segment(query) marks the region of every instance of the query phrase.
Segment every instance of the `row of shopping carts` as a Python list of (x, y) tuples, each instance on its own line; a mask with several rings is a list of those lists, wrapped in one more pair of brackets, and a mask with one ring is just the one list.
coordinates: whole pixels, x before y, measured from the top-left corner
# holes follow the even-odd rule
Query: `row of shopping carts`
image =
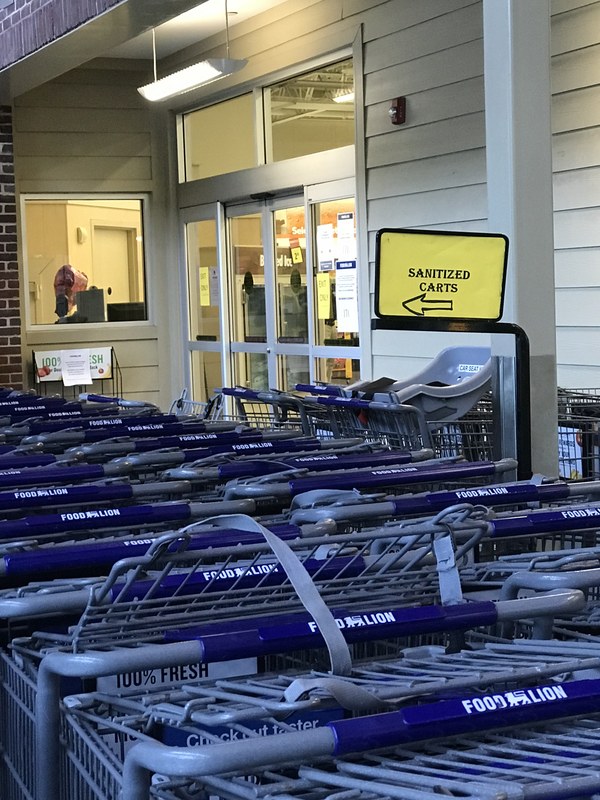
[(140, 798), (323, 797), (592, 797), (600, 791), (596, 752), (600, 655), (594, 623), (600, 579), (600, 482), (512, 481), (516, 463), (437, 454), (419, 437), (404, 447), (381, 436), (316, 435), (291, 416), (216, 420), (90, 397), (75, 405), (7, 392), (0, 396), (0, 415), (5, 413), (0, 456), (0, 614), (3, 645), (0, 701), (1, 797), (10, 800)]
[[(336, 396), (325, 393), (305, 394), (301, 392), (259, 391), (238, 387), (220, 389), (217, 395), (220, 418), (242, 420), (252, 425), (291, 427), (321, 438), (359, 437), (367, 441), (383, 442), (391, 446), (412, 449), (423, 447), (431, 449), (439, 456), (459, 456), (473, 461), (497, 457), (497, 446), (494, 441), (494, 425), (491, 393), (487, 392), (461, 418), (431, 419), (420, 408), (402, 402), (393, 394), (380, 393), (377, 399), (366, 399), (359, 397)], [(322, 387), (312, 387), (314, 392)]]
[[(442, 394), (434, 395), (436, 405), (414, 406), (400, 399), (396, 393), (377, 392), (374, 399), (366, 399), (355, 391), (345, 393), (336, 386), (299, 384), (295, 393), (256, 391), (239, 387), (224, 389), (213, 398), (211, 409), (222, 418), (240, 419), (255, 425), (276, 423), (283, 427), (290, 425), (311, 434), (323, 437), (359, 436), (369, 441), (384, 441), (393, 446), (414, 448), (418, 445), (431, 448), (437, 456), (458, 456), (473, 461), (501, 457), (500, 443), (496, 433), (497, 428), (495, 402), (491, 390), (485, 389), (466, 411), (463, 406), (449, 406)], [(558, 389), (558, 476), (569, 480), (600, 479), (600, 390), (596, 389)], [(440, 388), (435, 386), (428, 389), (440, 392)], [(231, 398), (227, 408), (226, 398)]]

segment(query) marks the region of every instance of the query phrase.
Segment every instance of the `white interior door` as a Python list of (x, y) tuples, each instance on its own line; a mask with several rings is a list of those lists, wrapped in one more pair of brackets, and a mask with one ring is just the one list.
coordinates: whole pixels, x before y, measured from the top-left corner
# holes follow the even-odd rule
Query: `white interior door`
[(89, 286), (95, 286), (104, 290), (105, 303), (119, 303), (130, 302), (133, 298), (131, 296), (130, 277), (135, 271), (132, 267), (131, 261), (132, 257), (131, 230), (124, 228), (93, 226), (93, 274), (89, 276)]

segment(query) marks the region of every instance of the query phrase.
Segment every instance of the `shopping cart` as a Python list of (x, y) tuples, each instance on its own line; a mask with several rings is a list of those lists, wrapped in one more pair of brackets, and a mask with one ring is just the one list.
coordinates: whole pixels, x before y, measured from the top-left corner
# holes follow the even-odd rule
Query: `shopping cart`
[(170, 406), (169, 413), (173, 413), (178, 416), (193, 415), (202, 419), (214, 421), (219, 420), (224, 411), (223, 396), (219, 394), (212, 397), (206, 402), (196, 401), (190, 399), (188, 390), (184, 388), (181, 392), (178, 398), (175, 399)]
[(318, 396), (304, 401), (305, 411), (315, 430), (320, 426), (336, 437), (362, 435), (368, 440), (380, 440), (392, 446), (412, 449), (431, 448), (429, 432), (423, 415), (419, 410), (409, 405), (402, 404), (391, 396), (387, 401), (368, 400), (344, 397), (326, 396)]
[(136, 413), (140, 413), (144, 411), (160, 413), (160, 408), (156, 405), (148, 401), (127, 399), (120, 397), (110, 396), (94, 393), (79, 393), (79, 400), (88, 404), (116, 405), (121, 408), (130, 409), (136, 409)]
[(386, 402), (377, 402), (329, 395), (309, 397), (278, 392), (259, 392), (238, 388), (222, 388), (220, 393), (235, 400), (236, 419), (263, 427), (274, 425), (278, 427), (292, 425), (311, 435), (338, 438), (359, 436), (368, 441), (381, 441), (391, 446), (414, 450), (430, 447), (429, 434), (422, 412), (393, 400)]
[[(594, 703), (593, 688), (573, 685), (540, 687), (539, 691), (548, 704), (547, 708), (508, 709), (505, 719), (499, 722), (499, 711), (479, 716), (476, 723), (470, 718), (472, 730), (451, 738), (439, 738), (413, 728), (410, 735), (389, 736), (388, 742), (397, 742), (395, 747), (382, 747), (383, 737), (370, 747), (366, 736), (362, 751), (352, 755), (331, 744), (332, 737), (339, 735), (342, 723), (328, 723), (329, 731), (307, 732), (300, 757), (285, 759), (284, 742), (276, 742), (266, 752), (253, 741), (249, 747), (237, 746), (240, 760), (232, 759), (233, 749), (223, 747), (224, 763), (212, 766), (215, 772), (222, 766), (226, 776), (200, 778), (192, 785), (195, 796), (202, 790), (213, 797), (244, 798), (257, 784), (265, 795), (292, 798), (309, 796), (321, 800), (352, 796), (359, 799), (396, 798), (402, 800), (436, 800), (441, 796), (471, 798), (478, 800), (537, 798), (561, 800), (566, 797), (596, 799), (600, 784), (597, 768), (598, 715), (588, 710)], [(149, 797), (148, 788), (137, 793), (138, 759), (142, 770), (153, 758), (153, 769), (168, 772), (167, 762), (158, 760), (155, 746), (141, 744), (131, 752), (125, 792), (133, 800)], [(411, 722), (422, 716), (436, 731), (437, 718), (423, 709), (410, 710)], [(577, 690), (589, 689), (590, 695), (580, 703), (574, 698)], [(178, 797), (176, 779), (163, 797)], [(290, 748), (300, 743), (301, 735), (289, 733)], [(453, 706), (439, 707), (440, 713), (451, 712)], [(210, 771), (206, 760), (198, 773)], [(521, 698), (531, 690), (519, 689)], [(258, 762), (264, 769), (251, 769)], [(417, 744), (419, 738), (433, 740)], [(490, 702), (489, 695), (478, 700)]]
[(286, 451), (285, 445), (275, 446), (266, 458), (259, 452), (252, 453), (245, 457), (227, 459), (221, 458), (213, 464), (211, 458), (201, 458), (181, 468), (166, 469), (163, 475), (163, 479), (188, 480), (195, 486), (214, 483), (224, 484), (227, 491), (227, 482), (253, 477), (277, 476), (282, 473), (289, 477), (294, 474), (307, 475), (344, 470), (358, 470), (362, 468), (391, 467), (428, 461), (433, 453), (425, 450), (415, 452), (392, 450), (373, 444), (352, 445), (353, 440), (315, 440), (319, 445), (303, 447), (300, 441), (296, 450), (292, 446)]
[[(522, 722), (587, 713), (586, 705), (598, 690), (598, 652), (592, 647), (569, 643), (562, 649), (553, 643), (519, 642), (448, 655), (436, 647), (404, 651), (401, 657), (356, 665), (349, 677), (333, 679), (327, 674), (293, 674), (188, 682), (171, 687), (73, 696), (65, 699), (65, 733), (71, 769), (69, 776), (70, 796), (82, 797), (121, 796), (138, 800), (150, 797), (198, 797), (203, 790), (215, 797), (246, 796), (253, 788), (266, 796), (282, 797), (297, 788), (300, 797), (329, 786), (328, 771), (323, 784), (298, 781), (295, 770), (312, 770), (315, 758), (330, 771), (337, 761), (355, 752), (364, 762), (377, 765), (379, 748), (394, 745), (410, 749), (411, 742), (437, 739), (474, 730), (514, 726)], [(437, 781), (423, 797), (455, 796), (490, 797), (524, 797), (519, 794), (487, 794), (463, 794), (447, 771), (446, 758), (436, 765)], [(397, 779), (417, 791), (427, 785), (401, 772)], [(465, 774), (474, 780), (484, 767), (466, 769)], [(347, 710), (373, 713), (353, 720)], [(419, 795), (395, 793), (389, 786), (390, 796), (410, 799)], [(424, 704), (404, 707), (418, 698), (430, 698)], [(440, 744), (434, 749), (440, 758), (444, 750)], [(455, 765), (465, 763), (455, 751)], [(151, 788), (150, 779), (158, 775)]]
[(450, 506), (463, 503), (496, 508), (508, 506), (516, 510), (551, 505), (592, 502), (600, 494), (600, 482), (568, 483), (561, 481), (536, 482), (532, 481), (477, 486), (466, 486), (460, 489), (404, 494), (398, 496), (381, 494), (363, 495), (354, 490), (335, 490), (319, 489), (297, 495), (293, 498), (290, 509), (290, 518), (298, 524), (315, 522), (325, 518), (335, 520), (338, 525), (361, 525), (410, 516), (434, 513)]
[(434, 460), (405, 465), (385, 467), (378, 469), (367, 469), (342, 472), (321, 473), (316, 477), (304, 477), (293, 472), (230, 481), (225, 487), (224, 498), (229, 499), (248, 497), (275, 497), (287, 500), (304, 493), (325, 489), (332, 491), (364, 490), (395, 487), (399, 492), (406, 486), (438, 487), (462, 485), (472, 479), (495, 478), (504, 473), (513, 472), (516, 464), (512, 459), (504, 459), (497, 462), (482, 461), (476, 462)]
[[(81, 463), (77, 461), (77, 453), (72, 451), (63, 459), (55, 459), (50, 464), (39, 466), (10, 467), (0, 473), (0, 489), (11, 487), (27, 488), (51, 484), (62, 485), (86, 481), (97, 481), (122, 477), (128, 477), (139, 480), (143, 477), (156, 477), (157, 473), (169, 466), (180, 464), (186, 461), (195, 462), (201, 457), (201, 451), (196, 448), (185, 450), (168, 448), (144, 453), (139, 453), (117, 458), (99, 463)], [(238, 452), (259, 451), (261, 444), (270, 452), (276, 452), (277, 441), (269, 441), (262, 438), (252, 438), (247, 441), (243, 438), (231, 438), (227, 434), (220, 445), (218, 438), (207, 440), (212, 448), (207, 446), (204, 452), (206, 456), (226, 452)], [(64, 445), (72, 442), (71, 433), (76, 437), (81, 436), (79, 431), (63, 431), (60, 435)], [(300, 453), (304, 446), (310, 451), (311, 442), (298, 444)], [(294, 448), (293, 442), (289, 447), (285, 441), (279, 452)], [(100, 431), (88, 431), (87, 434), (98, 434)], [(319, 448), (319, 442), (314, 442), (315, 449)], [(146, 431), (147, 435), (152, 436), (151, 431)], [(34, 463), (26, 460), (25, 464)]]
[[(0, 407), (0, 425), (5, 426), (27, 424), (29, 420), (46, 420), (57, 424), (62, 423), (82, 421), (104, 417), (108, 419), (114, 416), (142, 416), (147, 419), (157, 413), (153, 407), (124, 406), (122, 402), (96, 403), (69, 401), (62, 403), (41, 401), (37, 399), (26, 404), (21, 403), (3, 408)], [(110, 399), (118, 402), (118, 397)]]
[(345, 430), (359, 420), (376, 435), (397, 435), (393, 422), (393, 412), (384, 408), (372, 412), (359, 401), (377, 401), (385, 406), (398, 403), (416, 408), (426, 424), (425, 441), (430, 442), (438, 456), (461, 455), (469, 460), (491, 459), (498, 456), (498, 448), (494, 449), (494, 426), (491, 391), (492, 362), (489, 347), (451, 347), (443, 350), (421, 371), (405, 380), (395, 381), (386, 379), (353, 385), (342, 390), (334, 386), (305, 384), (296, 386), (297, 390), (336, 398), (345, 397), (342, 403), (331, 400), (332, 408), (355, 407), (355, 414), (344, 414), (338, 409), (334, 416), (335, 422)]
[(593, 638), (600, 642), (600, 547), (596, 546), (583, 549), (548, 553), (533, 559), (526, 569), (516, 570), (503, 584), (500, 595), (505, 598), (514, 598), (523, 593), (532, 594), (538, 592), (546, 592), (550, 588), (567, 587), (581, 589), (586, 597), (586, 604), (584, 608), (573, 614), (566, 616), (559, 615), (554, 624), (554, 635), (558, 638), (584, 638), (590, 642)]
[(301, 397), (274, 390), (266, 391), (258, 391), (237, 387), (223, 387), (216, 392), (216, 397), (221, 399), (224, 407), (229, 400), (230, 406), (224, 413), (225, 418), (243, 422), (247, 424), (265, 429), (291, 429), (298, 430), (307, 435), (319, 435), (322, 429), (313, 426), (306, 413), (305, 404)]

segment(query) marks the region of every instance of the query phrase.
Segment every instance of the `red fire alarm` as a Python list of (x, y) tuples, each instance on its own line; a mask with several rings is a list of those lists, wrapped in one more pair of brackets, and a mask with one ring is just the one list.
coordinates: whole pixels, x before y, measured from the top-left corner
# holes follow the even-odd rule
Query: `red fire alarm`
[(393, 99), (389, 111), (390, 119), (393, 125), (398, 125), (406, 123), (406, 99), (404, 96)]

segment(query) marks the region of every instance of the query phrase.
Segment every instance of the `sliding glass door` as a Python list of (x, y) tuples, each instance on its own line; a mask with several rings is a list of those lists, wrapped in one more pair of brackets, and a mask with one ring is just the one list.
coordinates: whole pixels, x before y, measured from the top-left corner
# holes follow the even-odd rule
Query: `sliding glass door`
[(274, 389), (293, 390), (296, 385), (322, 380), (346, 385), (359, 377), (360, 343), (358, 331), (359, 301), (354, 198), (346, 192), (350, 185), (345, 180), (337, 186), (307, 187), (303, 194), (263, 198), (250, 202), (190, 209), (186, 212), (185, 227), (189, 311), (188, 340), (190, 384), (195, 399), (206, 400), (218, 385), (231, 384), (259, 390)]

